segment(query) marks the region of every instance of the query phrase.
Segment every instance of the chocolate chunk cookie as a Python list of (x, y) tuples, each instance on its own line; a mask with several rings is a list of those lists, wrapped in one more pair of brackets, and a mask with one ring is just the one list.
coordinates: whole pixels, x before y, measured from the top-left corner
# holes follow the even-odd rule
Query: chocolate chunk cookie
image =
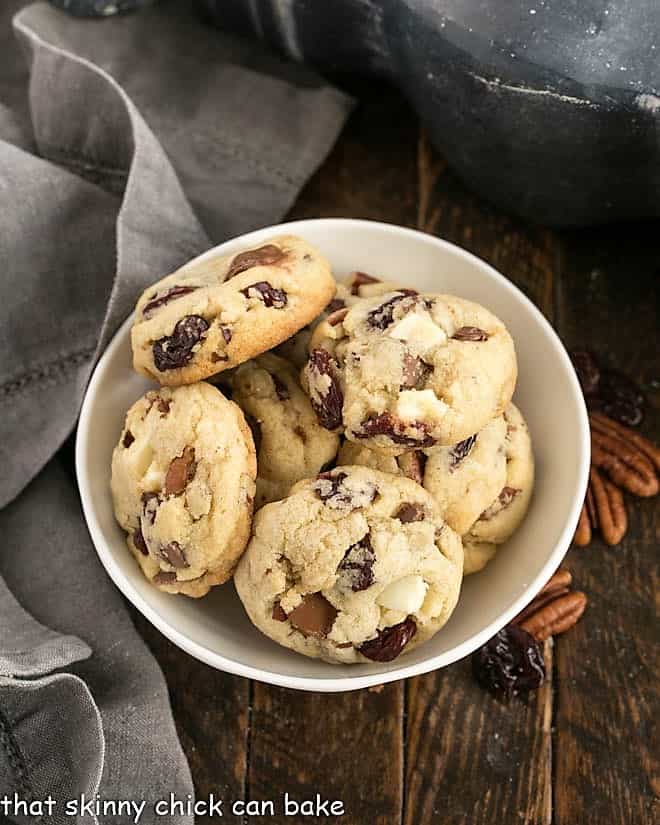
[(506, 479), (504, 485), (496, 496), (463, 537), (465, 552), (465, 574), (479, 571), (495, 553), (499, 545), (505, 542), (517, 529), (527, 513), (534, 485), (534, 459), (528, 427), (522, 415), (515, 405), (509, 404), (504, 414), (507, 427), (505, 441), (506, 465)]
[(135, 370), (165, 385), (189, 384), (235, 366), (279, 344), (313, 320), (334, 296), (335, 286), (328, 262), (314, 247), (294, 236), (279, 236), (260, 246), (240, 253), (188, 264), (147, 289), (138, 301), (131, 335)]
[(257, 448), (258, 469), (255, 505), (257, 509), (264, 504), (284, 497), (295, 482), (315, 475), (336, 456), (339, 445), (339, 436), (320, 426), (307, 396), (300, 387), (298, 372), (290, 363), (270, 352), (241, 365), (232, 377), (232, 399), (240, 406), (252, 428)]
[(445, 624), (457, 603), (462, 575), (463, 552), (460, 538), (442, 519), (432, 498), (417, 483), (363, 467), (342, 467), (296, 484), (286, 499), (264, 506), (255, 516), (252, 538), (235, 574), (235, 586), (251, 620), (263, 633), (282, 645), (303, 654), (333, 663), (388, 662), (434, 635)]
[(316, 328), (311, 342), (309, 360), (303, 372), (303, 382), (323, 427), (345, 431), (346, 438), (391, 455), (438, 446), (451, 446), (470, 437), (503, 412), (511, 397), (518, 372), (513, 342), (503, 323), (480, 305), (453, 296), (424, 294), (403, 289), (358, 302), (355, 306), (330, 316)]
[(135, 403), (127, 413), (125, 426), (113, 454), (111, 487), (117, 521), (127, 533), (127, 543), (146, 577), (161, 590), (196, 597), (204, 596), (211, 587), (228, 579), (249, 538), (255, 485), (256, 464), (253, 440), (240, 408), (206, 382), (194, 385), (149, 392)]
[(484, 510), (489, 506), (505, 485), (506, 479), (505, 442), (507, 427), (503, 416), (498, 416), (483, 429), (469, 438), (450, 447), (433, 448), (426, 451), (413, 451), (394, 456), (384, 454), (364, 447), (359, 442), (345, 441), (338, 455), (337, 465), (353, 464), (373, 467), (382, 471), (409, 477), (421, 484), (434, 498), (442, 516), (449, 526), (460, 535), (465, 534)]

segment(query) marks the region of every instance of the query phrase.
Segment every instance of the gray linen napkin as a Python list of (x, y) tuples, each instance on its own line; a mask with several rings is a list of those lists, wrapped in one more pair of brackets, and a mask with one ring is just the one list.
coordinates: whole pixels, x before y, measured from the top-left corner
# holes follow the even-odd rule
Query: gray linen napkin
[[(122, 602), (99, 565), (82, 520), (74, 484), (54, 454), (72, 430), (92, 365), (144, 286), (217, 241), (279, 219), (334, 142), (352, 102), (299, 66), (286, 65), (245, 43), (204, 28), (187, 9), (188, 3), (163, 3), (140, 14), (106, 21), (76, 21), (47, 6), (6, 0), (0, 7), (0, 347), (0, 530), (4, 540), (0, 548), (0, 794), (42, 801), (50, 792), (59, 803), (48, 822), (96, 822), (96, 813), (65, 817), (63, 803), (83, 793), (105, 799), (146, 801), (140, 823), (156, 822), (152, 804), (172, 792), (181, 800), (193, 791), (190, 774), (177, 739), (162, 674), (134, 630)], [(100, 816), (98, 822), (131, 822), (132, 816)], [(9, 819), (21, 823), (37, 819), (8, 811)]]

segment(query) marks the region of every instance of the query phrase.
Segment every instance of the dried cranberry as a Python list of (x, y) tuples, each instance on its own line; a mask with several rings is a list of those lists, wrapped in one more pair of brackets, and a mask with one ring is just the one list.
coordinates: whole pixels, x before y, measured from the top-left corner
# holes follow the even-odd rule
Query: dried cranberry
[(134, 545), (143, 555), (148, 556), (148, 548), (140, 527), (138, 527), (133, 534), (133, 541)]
[(269, 283), (265, 281), (261, 281), (250, 285), (239, 291), (248, 298), (253, 297), (258, 297), (264, 304), (268, 308), (274, 307), (280, 309), (287, 305), (288, 301), (287, 294), (285, 291), (274, 287)]
[(601, 375), (598, 395), (604, 401), (603, 410), (604, 414), (611, 415), (606, 409), (607, 407), (617, 415), (622, 415), (631, 419), (639, 417), (638, 424), (642, 419), (646, 402), (644, 394), (634, 381), (622, 373), (616, 370), (604, 370)]
[[(416, 290), (406, 289), (401, 289), (395, 295), (368, 313), (367, 320), (370, 326), (382, 330), (386, 329), (393, 321), (394, 312), (398, 304), (410, 297), (418, 294)], [(410, 306), (414, 305), (414, 301), (410, 301)]]
[(456, 468), (467, 456), (475, 444), (477, 438), (477, 434), (474, 434), (466, 439), (457, 443), (449, 452), (450, 464), (450, 471)]
[(240, 253), (233, 258), (225, 279), (226, 281), (251, 268), (260, 265), (271, 265), (279, 262), (285, 255), (284, 251), (272, 244), (268, 244), (256, 249), (250, 250)]
[(131, 431), (127, 429), (123, 438), (122, 443), (125, 449), (126, 448), (130, 447), (135, 440), (135, 439)]
[(337, 570), (346, 575), (352, 591), (357, 592), (365, 590), (373, 584), (375, 579), (373, 568), (376, 558), (375, 553), (371, 545), (369, 533), (347, 550)]
[(225, 326), (220, 326), (220, 330), (224, 340), (226, 344), (230, 343), (232, 339), (232, 330)]
[(401, 389), (422, 389), (433, 370), (433, 366), (429, 364), (422, 359), (407, 351), (403, 353), (402, 368), (402, 380)]
[(590, 351), (584, 350), (573, 350), (569, 354), (582, 389), (585, 396), (593, 395), (597, 392), (601, 375), (599, 367), (595, 357)]
[(485, 331), (483, 329), (471, 326), (465, 326), (456, 330), (453, 335), (452, 338), (456, 340), (463, 341), (479, 342), (488, 340), (489, 334)]
[(329, 430), (337, 429), (342, 423), (343, 393), (339, 381), (337, 363), (326, 349), (314, 349), (310, 354), (307, 369), (311, 391), (311, 403), (321, 426)]
[(473, 672), (479, 684), (496, 694), (511, 695), (536, 689), (543, 683), (545, 676), (545, 668), (541, 647), (534, 637), (518, 626), (510, 625), (501, 630), (481, 648), (474, 653), (472, 659)]
[(370, 483), (355, 484), (353, 489), (348, 489), (343, 483), (347, 476), (345, 472), (338, 472), (334, 475), (331, 471), (319, 474), (313, 488), (319, 499), (334, 509), (357, 509), (368, 505), (374, 500), (378, 492), (376, 486)]
[(172, 567), (179, 568), (188, 568), (189, 564), (183, 550), (178, 542), (173, 541), (163, 546), (162, 545), (159, 552), (163, 559), (169, 563)]
[(400, 623), (380, 630), (376, 638), (363, 643), (359, 650), (361, 654), (372, 661), (383, 662), (389, 662), (395, 659), (403, 650), (416, 633), (417, 627), (413, 618), (409, 617)]
[(282, 401), (287, 400), (291, 397), (287, 386), (280, 377), (273, 373), (271, 375), (275, 389), (278, 399)]
[(155, 365), (160, 372), (183, 367), (193, 358), (193, 349), (200, 341), (209, 328), (208, 322), (199, 315), (191, 315), (183, 318), (175, 325), (172, 335), (161, 338), (153, 344), (153, 355)]
[(198, 289), (198, 286), (174, 286), (160, 296), (154, 295), (150, 301), (143, 307), (143, 316), (147, 317), (155, 310), (167, 304), (172, 301), (184, 296)]
[[(361, 439), (374, 437), (378, 435), (386, 435), (393, 443), (414, 448), (429, 447), (435, 443), (435, 439), (428, 433), (427, 425), (422, 422), (404, 422), (395, 418), (390, 413), (386, 412), (371, 416), (361, 422), (361, 430), (354, 433), (355, 437)], [(420, 435), (407, 435), (403, 430), (413, 430)]]

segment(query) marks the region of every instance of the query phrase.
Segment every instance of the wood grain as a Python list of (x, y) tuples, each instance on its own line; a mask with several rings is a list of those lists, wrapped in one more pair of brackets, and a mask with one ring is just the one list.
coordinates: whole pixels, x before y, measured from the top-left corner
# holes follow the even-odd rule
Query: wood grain
[[(547, 662), (548, 679), (542, 689), (525, 701), (515, 699), (505, 704), (493, 698), (473, 681), (469, 661), (409, 681), (407, 696), (407, 724), (404, 824), (439, 821), (446, 825), (514, 822), (527, 825), (544, 825), (551, 822), (552, 748), (551, 735), (553, 671), (551, 661)], [(422, 205), (418, 218), (421, 228), (463, 246), (493, 264), (528, 294), (551, 319), (553, 314), (553, 287), (559, 256), (559, 243), (552, 233), (495, 213), (489, 206), (477, 201), (435, 156), (422, 132), (418, 144), (418, 188)]]
[[(602, 825), (650, 825), (658, 820), (657, 799), (660, 792), (660, 743), (656, 724), (660, 705), (657, 600), (658, 588), (658, 541), (660, 537), (660, 499), (640, 500), (625, 496), (631, 525), (620, 547), (609, 548), (597, 537), (588, 548), (571, 550), (567, 562), (574, 575), (574, 585), (587, 592), (590, 602), (583, 621), (557, 641), (556, 652), (560, 678), (557, 686), (555, 768), (555, 822), (559, 825)], [(566, 234), (559, 309), (560, 332), (568, 345), (592, 348), (606, 361), (646, 384), (653, 407), (640, 431), (660, 442), (657, 382), (659, 376), (657, 291), (660, 280), (660, 252), (649, 241), (656, 226), (640, 224), (616, 227), (616, 231), (593, 230)]]

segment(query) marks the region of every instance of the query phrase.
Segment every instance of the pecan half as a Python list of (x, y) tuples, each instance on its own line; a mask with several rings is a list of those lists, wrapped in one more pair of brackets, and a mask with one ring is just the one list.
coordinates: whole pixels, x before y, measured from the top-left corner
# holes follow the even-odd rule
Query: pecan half
[(590, 487), (592, 492), (595, 515), (592, 527), (598, 527), (605, 542), (611, 546), (619, 544), (627, 530), (627, 516), (622, 493), (620, 489), (602, 476), (594, 466), (590, 471)]
[(592, 429), (604, 434), (619, 438), (635, 447), (647, 457), (653, 464), (656, 470), (660, 471), (660, 448), (647, 439), (639, 433), (617, 422), (603, 414), (598, 412), (592, 412), (589, 416)]
[(570, 591), (570, 586), (572, 579), (570, 572), (565, 570), (558, 570), (530, 604), (511, 622), (519, 626), (539, 641), (543, 641), (551, 636), (560, 634), (574, 626), (582, 615), (587, 605), (587, 597), (582, 591)]
[(594, 428), (591, 433), (592, 451), (592, 465), (602, 470), (619, 486), (640, 497), (649, 497), (657, 494), (660, 486), (654, 467), (650, 459), (633, 444), (618, 437)]
[(592, 534), (591, 524), (589, 518), (586, 501), (583, 504), (574, 537), (574, 542), (577, 546), (582, 547), (586, 546), (591, 542)]
[(476, 342), (487, 341), (490, 335), (483, 329), (471, 326), (463, 326), (455, 331), (452, 337), (454, 340)]

